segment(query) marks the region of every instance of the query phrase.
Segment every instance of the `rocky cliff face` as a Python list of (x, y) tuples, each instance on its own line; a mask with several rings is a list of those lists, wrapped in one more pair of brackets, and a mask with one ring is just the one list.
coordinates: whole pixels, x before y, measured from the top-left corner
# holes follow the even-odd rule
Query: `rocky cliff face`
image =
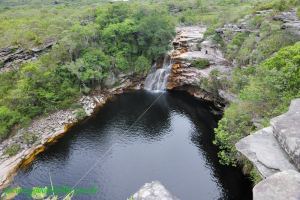
[(283, 12), (273, 17), (274, 20), (282, 21), (283, 23), (281, 27), (283, 29), (285, 29), (297, 35), (300, 35), (300, 22), (297, 16), (297, 13), (296, 9), (292, 9), (292, 10), (285, 12)]
[(9, 47), (0, 49), (0, 73), (18, 69), (21, 64), (31, 60), (35, 60), (41, 53), (47, 49), (51, 48), (55, 43), (55, 40), (48, 40), (43, 44), (37, 47), (30, 49), (26, 49), (21, 47), (15, 46), (17, 47)]
[[(209, 77), (210, 72), (214, 70), (218, 70), (223, 75), (229, 74), (231, 70), (231, 67), (229, 63), (223, 56), (217, 45), (208, 40), (204, 40), (203, 36), (206, 30), (206, 28), (202, 26), (190, 26), (188, 27), (178, 27), (176, 37), (173, 42), (174, 50), (170, 53), (173, 64), (169, 77), (167, 85), (167, 90), (184, 90), (188, 92), (194, 96), (202, 99), (210, 101), (215, 101), (214, 97), (211, 93), (200, 86), (202, 80)], [(193, 66), (193, 62), (198, 60), (205, 60), (209, 62), (209, 65), (204, 69), (200, 69)]]
[(276, 117), (271, 120), (271, 126), (258, 131), (240, 140), (236, 145), (237, 150), (246, 156), (255, 166), (265, 179), (254, 188), (254, 200), (269, 199), (300, 199), (300, 173), (297, 171), (300, 170), (300, 125), (300, 99), (296, 99), (292, 101), (288, 112)]

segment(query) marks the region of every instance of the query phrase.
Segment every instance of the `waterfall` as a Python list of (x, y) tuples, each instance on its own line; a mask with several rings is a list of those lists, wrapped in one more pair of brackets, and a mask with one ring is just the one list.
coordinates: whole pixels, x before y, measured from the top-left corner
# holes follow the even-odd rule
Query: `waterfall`
[(145, 81), (144, 87), (146, 90), (157, 91), (161, 91), (165, 90), (167, 85), (168, 79), (172, 66), (172, 60), (171, 60), (169, 55), (166, 55), (164, 59), (163, 64), (161, 68), (158, 68), (158, 64), (156, 62), (153, 66), (151, 71), (148, 75)]

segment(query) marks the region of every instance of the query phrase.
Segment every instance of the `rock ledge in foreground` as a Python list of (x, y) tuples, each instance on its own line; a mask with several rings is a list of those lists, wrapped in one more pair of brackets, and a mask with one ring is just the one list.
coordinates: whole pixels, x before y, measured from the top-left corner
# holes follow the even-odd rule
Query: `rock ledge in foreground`
[(288, 155), (284, 151), (279, 144), (275, 137), (274, 138), (272, 127), (267, 127), (256, 132), (242, 139), (235, 145), (238, 151), (247, 157), (256, 167), (263, 177), (267, 177), (272, 175), (278, 172), (292, 169), (292, 171), (296, 169), (292, 163), (290, 163)]
[(262, 181), (255, 186), (253, 190), (253, 200), (299, 200), (300, 198), (300, 173), (297, 172), (293, 170), (289, 170), (281, 172), (280, 172), (273, 175)]

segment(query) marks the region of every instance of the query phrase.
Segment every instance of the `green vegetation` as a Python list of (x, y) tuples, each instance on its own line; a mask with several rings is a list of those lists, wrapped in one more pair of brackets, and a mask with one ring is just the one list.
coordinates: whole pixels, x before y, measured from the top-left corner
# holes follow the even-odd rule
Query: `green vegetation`
[(4, 106), (1, 106), (0, 109), (0, 139), (4, 139), (8, 134), (9, 131), (12, 126), (19, 122), (20, 118), (20, 114), (19, 113), (8, 108)]
[(293, 44), (300, 40), (300, 37), (289, 32), (285, 30), (281, 29), (281, 23), (274, 21), (271, 17), (272, 13), (265, 17), (257, 16), (248, 22), (249, 26), (253, 26), (256, 31), (252, 32), (243, 32), (235, 34), (231, 32), (225, 33), (226, 37), (228, 37), (229, 42), (224, 42), (219, 36), (214, 36), (216, 42), (223, 44), (223, 50), (229, 60), (235, 60), (240, 66), (254, 65), (258, 64), (268, 58), (273, 54), (283, 47)]
[(219, 71), (217, 70), (212, 70), (210, 73), (208, 78), (204, 78), (201, 80), (200, 87), (201, 88), (208, 92), (212, 95), (214, 100), (216, 101), (221, 100), (219, 96), (219, 90), (224, 88), (226, 85), (227, 81), (225, 78), (221, 78), (221, 75)]
[(300, 3), (296, 0), (274, 0), (270, 1), (257, 3), (256, 8), (258, 10), (267, 10), (272, 9), (278, 11), (284, 11), (289, 9), (299, 4)]
[(175, 33), (175, 24), (165, 8), (160, 8), (154, 5), (129, 3), (121, 3), (107, 4), (93, 8), (86, 8), (73, 14), (75, 8), (71, 6), (54, 6), (49, 9), (40, 10), (30, 7), (21, 7), (16, 10), (8, 10), (0, 14), (1, 40), (1, 46), (18, 45), (29, 48), (40, 44), (54, 37), (58, 42), (48, 53), (44, 54), (37, 60), (24, 64), (17, 72), (1, 73), (0, 78), (0, 141), (8, 137), (10, 132), (15, 125), (24, 125), (37, 115), (45, 114), (54, 110), (70, 107), (76, 98), (82, 93), (88, 93), (93, 87), (102, 87), (105, 79), (111, 74), (128, 73), (145, 74), (151, 66), (151, 63), (168, 50), (170, 42)]
[(87, 115), (84, 109), (83, 108), (79, 108), (78, 110), (77, 108), (75, 115), (76, 115), (76, 119), (80, 120), (84, 119)]
[(223, 164), (232, 165), (236, 165), (239, 159), (236, 152), (234, 145), (238, 140), (256, 130), (253, 124), (253, 119), (260, 119), (263, 125), (268, 125), (267, 123), (269, 119), (286, 111), (292, 99), (300, 97), (300, 47), (300, 43), (296, 43), (295, 45), (288, 47), (282, 49), (272, 57), (268, 59), (254, 69), (253, 68), (244, 70), (240, 69), (237, 73), (246, 77), (244, 82), (240, 85), (242, 78), (236, 79), (236, 82), (232, 82), (235, 91), (239, 91), (239, 100), (237, 103), (233, 103), (225, 110), (224, 117), (220, 121), (218, 127), (215, 131), (216, 135), (214, 143), (218, 145), (220, 148), (219, 156)]
[(22, 137), (22, 138), (27, 145), (29, 145), (35, 143), (37, 139), (37, 136), (36, 135), (32, 133), (27, 132), (23, 134)]
[(209, 67), (210, 64), (208, 60), (206, 59), (198, 59), (194, 61), (193, 61), (191, 65), (194, 67), (201, 69), (205, 69), (205, 68)]
[(20, 145), (18, 144), (13, 144), (11, 145), (5, 149), (4, 154), (5, 154), (11, 157), (12, 156), (16, 155), (19, 151), (20, 149)]

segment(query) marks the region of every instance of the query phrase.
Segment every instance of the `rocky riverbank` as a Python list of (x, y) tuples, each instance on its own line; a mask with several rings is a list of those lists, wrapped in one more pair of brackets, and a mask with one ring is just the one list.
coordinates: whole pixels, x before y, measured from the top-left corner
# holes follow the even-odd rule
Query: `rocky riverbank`
[[(75, 125), (86, 116), (92, 115), (98, 108), (102, 106), (113, 96), (129, 90), (136, 90), (142, 87), (143, 78), (135, 78), (132, 76), (126, 76), (124, 75), (119, 77), (120, 83), (119, 85), (110, 89), (97, 91), (96, 89), (90, 96), (82, 96), (78, 101), (84, 111), (85, 111), (84, 116), (79, 116), (78, 111), (80, 109), (74, 109), (62, 110), (52, 113), (45, 117), (41, 117), (35, 120), (26, 128), (17, 131), (15, 135), (0, 144), (0, 189), (2, 189), (8, 185), (20, 167), (31, 162), (37, 154), (44, 151), (47, 145), (53, 143), (58, 138), (67, 132), (69, 128)], [(17, 152), (14, 152), (14, 155), (9, 155), (8, 150), (12, 147), (17, 147)]]

